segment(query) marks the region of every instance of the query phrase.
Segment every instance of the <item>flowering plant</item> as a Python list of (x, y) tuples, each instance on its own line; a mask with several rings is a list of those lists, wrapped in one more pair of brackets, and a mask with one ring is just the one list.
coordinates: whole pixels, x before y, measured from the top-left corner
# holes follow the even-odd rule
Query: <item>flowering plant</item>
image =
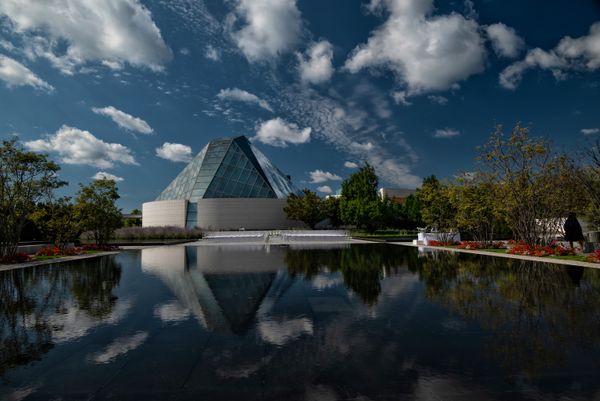
[(79, 255), (83, 253), (84, 249), (79, 247), (64, 248), (60, 248), (55, 246), (49, 246), (39, 250), (36, 254), (36, 256), (68, 256)]
[(483, 244), (478, 242), (472, 241), (462, 241), (458, 246), (459, 249), (475, 250), (484, 248)]
[(586, 257), (586, 261), (596, 263), (600, 263), (600, 250), (596, 250), (596, 251), (592, 253)]

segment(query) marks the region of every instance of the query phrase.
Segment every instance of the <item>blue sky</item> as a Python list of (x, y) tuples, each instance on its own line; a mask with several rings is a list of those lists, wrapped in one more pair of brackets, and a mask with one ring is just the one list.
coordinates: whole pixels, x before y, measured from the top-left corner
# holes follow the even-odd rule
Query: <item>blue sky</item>
[(497, 123), (510, 127), (519, 121), (561, 146), (572, 147), (600, 135), (600, 1), (550, 1), (496, 0), (437, 1), (429, 0), (109, 0), (1, 0), (0, 5), (0, 135), (5, 139), (17, 134), (26, 148), (46, 153), (62, 164), (61, 177), (71, 184), (63, 193), (74, 194), (78, 183), (86, 183), (99, 174), (116, 178), (122, 197), (119, 205), (127, 211), (155, 198), (210, 139), (241, 134), (248, 136), (279, 168), (292, 176), (296, 184), (324, 194), (339, 191), (340, 183), (364, 160), (375, 166), (383, 186), (414, 187), (428, 174), (446, 177), (474, 168), (475, 147), (484, 143)]

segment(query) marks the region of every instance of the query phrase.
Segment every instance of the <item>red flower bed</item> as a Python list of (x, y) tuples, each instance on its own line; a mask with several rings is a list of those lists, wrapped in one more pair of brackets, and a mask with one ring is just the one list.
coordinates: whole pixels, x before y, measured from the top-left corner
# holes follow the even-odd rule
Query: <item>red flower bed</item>
[(530, 256), (544, 257), (553, 255), (558, 256), (575, 255), (575, 251), (571, 248), (567, 248), (561, 245), (557, 245), (554, 241), (551, 245), (544, 246), (538, 245), (530, 245), (520, 242), (515, 244), (509, 249), (508, 253), (512, 254)]
[(0, 264), (9, 264), (24, 263), (28, 261), (30, 261), (30, 257), (27, 254), (23, 253), (17, 253), (15, 254), (10, 256), (0, 257)]
[(58, 247), (53, 246), (49, 246), (41, 249), (36, 253), (36, 256), (68, 256), (79, 255), (83, 253), (84, 249), (79, 247), (64, 248), (62, 249)]
[(475, 250), (484, 248), (483, 244), (473, 241), (462, 241), (458, 246), (459, 249)]
[(600, 263), (600, 250), (596, 250), (596, 251), (587, 256), (586, 261), (596, 263)]

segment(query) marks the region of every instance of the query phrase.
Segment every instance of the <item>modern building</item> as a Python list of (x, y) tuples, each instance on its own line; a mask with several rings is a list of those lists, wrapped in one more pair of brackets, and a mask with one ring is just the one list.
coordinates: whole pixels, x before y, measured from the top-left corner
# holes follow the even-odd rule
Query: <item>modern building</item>
[(172, 226), (192, 228), (197, 227), (208, 230), (271, 229), (283, 229), (297, 227), (302, 227), (302, 223), (288, 220), (283, 210), (290, 193), (301, 193), (293, 184), (290, 177), (284, 174), (276, 167), (244, 136), (211, 140), (154, 201), (143, 204), (143, 226)]
[(387, 198), (393, 202), (404, 204), (407, 197), (416, 193), (416, 189), (396, 188), (379, 188), (379, 195), (382, 200)]

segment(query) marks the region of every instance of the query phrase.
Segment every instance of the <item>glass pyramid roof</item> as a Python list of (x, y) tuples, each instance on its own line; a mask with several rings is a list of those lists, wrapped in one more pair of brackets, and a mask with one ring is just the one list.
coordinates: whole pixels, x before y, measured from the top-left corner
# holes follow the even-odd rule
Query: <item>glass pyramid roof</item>
[(169, 200), (184, 199), (192, 201), (203, 198), (285, 198), (291, 193), (300, 193), (289, 178), (273, 165), (259, 150), (252, 146), (245, 136), (214, 140), (204, 147), (173, 181), (169, 185), (156, 200)]

